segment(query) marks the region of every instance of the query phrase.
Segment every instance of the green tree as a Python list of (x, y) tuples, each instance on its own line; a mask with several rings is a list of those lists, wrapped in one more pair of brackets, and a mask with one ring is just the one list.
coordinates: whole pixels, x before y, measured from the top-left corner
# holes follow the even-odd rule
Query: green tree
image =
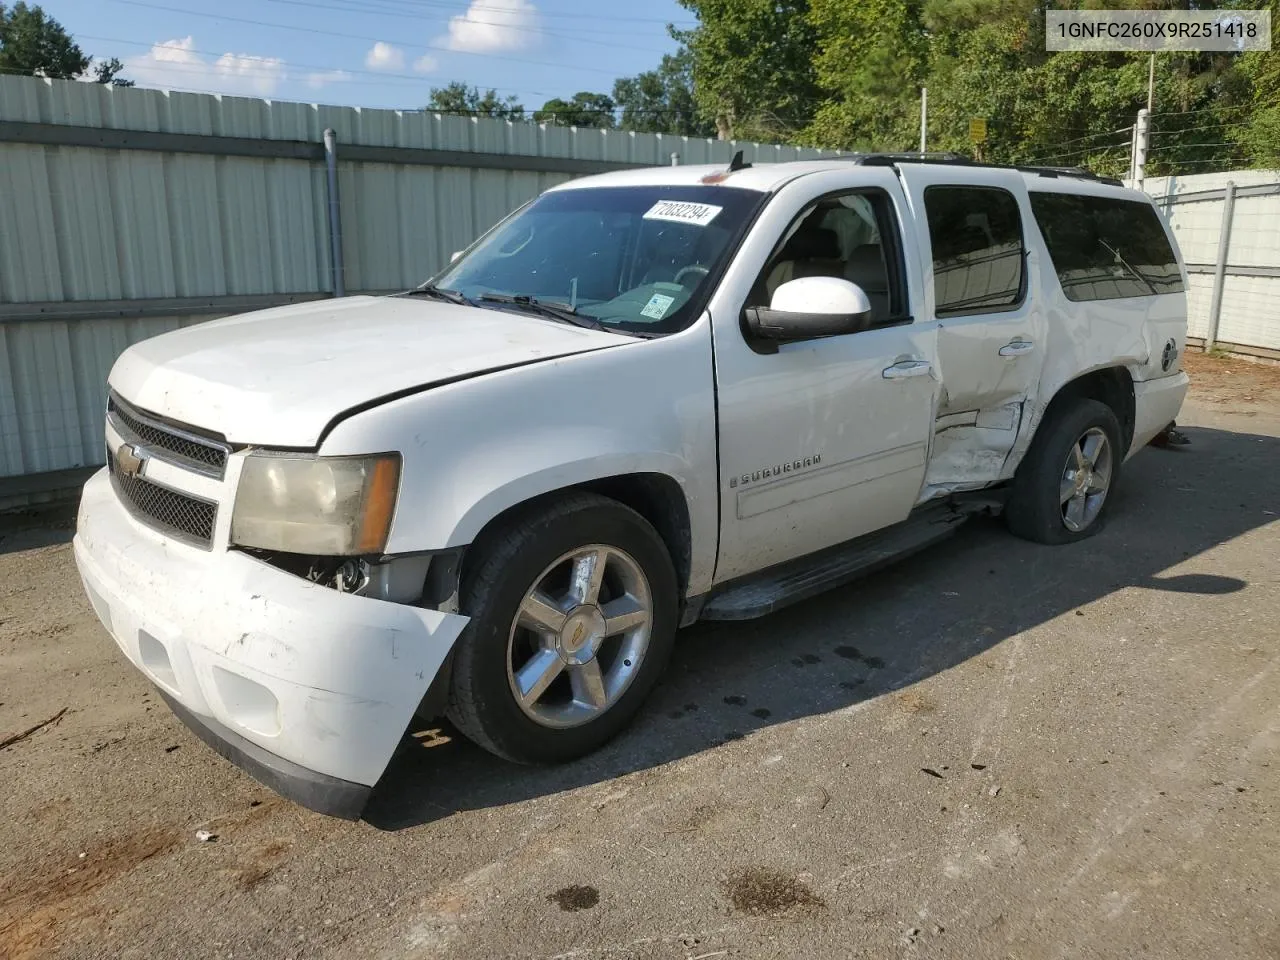
[[(94, 59), (84, 53), (58, 21), (47, 15), (40, 6), (19, 2), (7, 9), (0, 3), (0, 73), (39, 76), (61, 79), (79, 79), (85, 76)], [(120, 85), (133, 85), (118, 76), (124, 66), (117, 58), (97, 63), (94, 73), (96, 82)]]
[[(1280, 167), (1280, 50), (1274, 48), (1270, 51), (1257, 51), (1242, 55), (1240, 65), (1241, 73), (1249, 85), (1251, 97), (1250, 109), (1238, 111), (1230, 118), (1233, 122), (1225, 128), (1256, 167)], [(1272, 0), (1269, 4), (1274, 33), (1280, 33), (1280, 0)]]
[(123, 62), (114, 57), (107, 60), (97, 61), (93, 63), (94, 82), (129, 87), (134, 86), (134, 81), (125, 79), (119, 76), (124, 68)]
[(671, 30), (672, 37), (687, 47), (691, 54), (694, 96), (700, 113), (714, 120), (720, 138), (791, 139), (808, 124), (821, 98), (813, 60), (817, 37), (808, 17), (809, 0), (680, 0), (680, 4), (697, 15), (700, 25), (688, 31)]
[(455, 81), (442, 88), (432, 88), (429, 101), (426, 107), (427, 111), (443, 113), (473, 115), (513, 120), (525, 120), (525, 109), (514, 94), (501, 99), (494, 88), (481, 92), (478, 87), (469, 87), (463, 83)]
[(692, 54), (683, 48), (675, 54), (665, 54), (658, 68), (630, 77), (619, 78), (613, 86), (613, 99), (621, 111), (620, 127), (639, 132), (705, 137), (716, 135), (715, 125), (700, 113), (693, 94)]
[(606, 94), (582, 91), (577, 93), (568, 101), (558, 98), (547, 101), (541, 109), (533, 114), (533, 120), (562, 126), (589, 127), (608, 129), (614, 128), (615, 102)]
[(864, 149), (912, 150), (913, 139), (919, 136), (919, 88), (927, 79), (929, 47), (922, 0), (811, 0), (808, 18), (816, 37), (814, 62), (817, 82), (832, 94), (818, 110), (802, 138), (817, 145)]

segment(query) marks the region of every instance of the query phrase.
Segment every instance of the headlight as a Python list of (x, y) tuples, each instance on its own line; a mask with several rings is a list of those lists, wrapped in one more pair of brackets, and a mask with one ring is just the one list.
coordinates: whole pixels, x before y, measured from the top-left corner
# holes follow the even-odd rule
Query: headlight
[(230, 534), (234, 544), (286, 552), (338, 556), (380, 553), (385, 548), (398, 489), (400, 457), (397, 453), (366, 457), (326, 457), (280, 454), (252, 454), (245, 459), (236, 496)]

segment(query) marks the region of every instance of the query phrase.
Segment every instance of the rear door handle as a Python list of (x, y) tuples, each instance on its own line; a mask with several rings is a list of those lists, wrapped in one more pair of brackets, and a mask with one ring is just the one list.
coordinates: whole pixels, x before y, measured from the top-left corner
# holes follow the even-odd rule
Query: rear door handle
[(926, 360), (904, 360), (896, 363), (882, 370), (882, 377), (886, 379), (899, 379), (929, 375), (931, 371), (931, 363)]
[(1034, 342), (1017, 338), (999, 349), (998, 354), (1003, 357), (1014, 357), (1024, 355), (1033, 351), (1035, 347)]

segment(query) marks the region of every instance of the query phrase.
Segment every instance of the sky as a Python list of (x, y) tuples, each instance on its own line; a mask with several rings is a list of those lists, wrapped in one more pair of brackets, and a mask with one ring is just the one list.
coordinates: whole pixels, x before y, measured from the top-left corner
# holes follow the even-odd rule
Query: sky
[(691, 13), (670, 0), (254, 0), (39, 0), (40, 5), (72, 35), (85, 53), (101, 59), (117, 57), (125, 64), (124, 75), (141, 86), (357, 106), (419, 109), (427, 104), (431, 89), (455, 80), (516, 97), (531, 111), (553, 97), (569, 98), (577, 91), (611, 92), (614, 79), (654, 68), (677, 45), (668, 37), (665, 24), (692, 25)]

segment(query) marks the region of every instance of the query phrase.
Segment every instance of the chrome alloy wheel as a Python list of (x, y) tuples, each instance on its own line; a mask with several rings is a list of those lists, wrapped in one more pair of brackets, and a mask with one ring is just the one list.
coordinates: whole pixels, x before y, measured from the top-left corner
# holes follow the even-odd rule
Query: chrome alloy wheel
[(1090, 526), (1099, 515), (1108, 493), (1113, 473), (1113, 452), (1105, 432), (1097, 427), (1091, 427), (1076, 441), (1068, 455), (1060, 483), (1060, 497), (1063, 525), (1072, 532), (1081, 532)]
[(522, 600), (509, 632), (507, 670), (511, 692), (524, 713), (540, 725), (556, 728), (574, 727), (596, 719), (620, 699), (638, 672), (649, 645), (652, 619), (651, 591), (648, 580), (638, 563), (627, 553), (613, 546), (590, 544), (564, 554), (541, 573)]

